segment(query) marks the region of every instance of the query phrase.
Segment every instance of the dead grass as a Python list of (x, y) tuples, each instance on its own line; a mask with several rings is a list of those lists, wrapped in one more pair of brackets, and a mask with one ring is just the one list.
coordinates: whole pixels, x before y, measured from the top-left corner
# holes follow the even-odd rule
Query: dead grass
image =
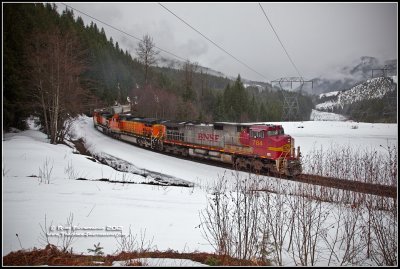
[(55, 265), (74, 266), (85, 266), (94, 265), (93, 260), (94, 262), (93, 256), (80, 255), (76, 254), (72, 254), (67, 252), (63, 252), (53, 245), (47, 245), (45, 249), (38, 249), (34, 248), (33, 250), (29, 251), (20, 250), (16, 252), (12, 252), (7, 255), (3, 257), (3, 265), (8, 266), (24, 266), (29, 265), (33, 266), (42, 265), (50, 265), (57, 266)]
[[(183, 259), (187, 259), (205, 264), (219, 266), (267, 266), (272, 264), (259, 261), (249, 260), (243, 260), (237, 259), (224, 255), (219, 255), (201, 252), (185, 253), (180, 253), (172, 250), (166, 251), (157, 251), (140, 253), (136, 252), (129, 252), (131, 253), (122, 252), (117, 255), (97, 256), (82, 255), (63, 252), (53, 245), (47, 245), (45, 249), (34, 249), (30, 251), (21, 250), (16, 252), (12, 252), (3, 257), (3, 266), (36, 266), (40, 265), (59, 266), (111, 266), (114, 261), (118, 261), (125, 260), (143, 258), (160, 258)], [(130, 264), (132, 266), (143, 266), (138, 260)]]

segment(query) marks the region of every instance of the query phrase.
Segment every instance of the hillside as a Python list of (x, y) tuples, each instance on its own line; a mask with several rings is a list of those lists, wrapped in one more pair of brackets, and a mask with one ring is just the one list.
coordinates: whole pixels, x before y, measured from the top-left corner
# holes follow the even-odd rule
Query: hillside
[[(364, 82), (372, 77), (387, 76), (392, 76), (396, 75), (397, 65), (397, 59), (383, 61), (379, 61), (376, 57), (364, 56), (359, 59), (350, 63), (334, 68), (330, 73), (322, 75), (313, 79), (314, 84), (312, 89), (304, 87), (306, 88), (304, 90), (310, 93), (319, 94), (335, 91), (343, 91), (351, 89), (355, 85)], [(379, 69), (386, 67), (385, 74)]]
[[(43, 123), (48, 119), (59, 119), (58, 126), (62, 126), (66, 118), (82, 113), (90, 114), (97, 108), (112, 105), (116, 102), (125, 103), (128, 97), (136, 103), (135, 110), (139, 116), (164, 118), (174, 120), (222, 121), (265, 121), (280, 120), (282, 116), (283, 94), (272, 90), (270, 83), (249, 81), (241, 78), (239, 73), (234, 80), (209, 67), (202, 67), (188, 61), (183, 63), (175, 60), (170, 60), (160, 57), (153, 65), (146, 67), (137, 55), (121, 49), (118, 43), (110, 36), (106, 36), (104, 29), (93, 22), (86, 26), (81, 17), (75, 15), (73, 11), (66, 9), (60, 15), (55, 4), (11, 3), (4, 5), (4, 90), (3, 98), (4, 106), (3, 118), (4, 122), (3, 128), (15, 127), (25, 129), (23, 119), (32, 115), (38, 116)], [(308, 119), (313, 105), (310, 96), (300, 96), (301, 108), (299, 119)], [(56, 76), (53, 66), (65, 66), (61, 74)], [(48, 109), (54, 105), (52, 100), (58, 100), (56, 105), (63, 109)], [(54, 111), (61, 111), (61, 116), (50, 115)], [(72, 49), (65, 46), (69, 41)], [(57, 55), (66, 55), (64, 60)], [(57, 98), (49, 94), (59, 94)], [(71, 87), (70, 81), (76, 83)], [(42, 126), (57, 126), (53, 124)], [(59, 90), (55, 85), (61, 86)]]
[(311, 114), (310, 116), (310, 120), (313, 121), (344, 121), (348, 119), (345, 116), (333, 113), (320, 111), (313, 109)]
[(351, 117), (351, 119), (360, 121), (368, 119), (372, 122), (396, 122), (396, 114), (397, 100), (396, 96), (397, 90), (397, 77), (378, 77), (363, 82), (345, 91), (336, 91), (319, 95), (319, 103), (315, 106), (318, 111), (333, 112)]

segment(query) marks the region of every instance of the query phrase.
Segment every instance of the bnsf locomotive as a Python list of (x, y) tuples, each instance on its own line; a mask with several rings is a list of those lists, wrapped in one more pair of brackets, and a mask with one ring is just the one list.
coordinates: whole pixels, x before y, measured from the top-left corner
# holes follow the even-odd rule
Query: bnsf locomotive
[(292, 176), (302, 173), (300, 158), (300, 146), (296, 152), (294, 139), (290, 136), (285, 134), (281, 125), (216, 122), (211, 124), (188, 122), (178, 122), (149, 118), (137, 117), (124, 113), (117, 113), (113, 114), (99, 110), (94, 113), (93, 119), (95, 128), (115, 138), (156, 150), (183, 156), (189, 156), (218, 161), (234, 165), (237, 169), (248, 169), (255, 172), (267, 171)]

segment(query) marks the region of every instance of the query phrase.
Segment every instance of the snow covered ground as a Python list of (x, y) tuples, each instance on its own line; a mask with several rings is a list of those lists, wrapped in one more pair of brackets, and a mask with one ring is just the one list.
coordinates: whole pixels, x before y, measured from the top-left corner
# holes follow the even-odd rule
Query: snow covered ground
[[(93, 231), (82, 229), (76, 231), (81, 234), (72, 246), (77, 253), (88, 253), (87, 249), (100, 241), (105, 253), (111, 253), (117, 250), (117, 243), (115, 237), (85, 235), (86, 232), (101, 234), (113, 233), (113, 227), (122, 227), (122, 233), (126, 235), (130, 227), (133, 234), (145, 234), (146, 241), (150, 241), (154, 238), (154, 244), (158, 249), (193, 250), (198, 249), (211, 251), (199, 232), (198, 211), (204, 207), (206, 200), (204, 192), (198, 188), (167, 187), (137, 184), (126, 184), (96, 181), (89, 181), (69, 179), (70, 174), (66, 171), (71, 163), (76, 174), (87, 179), (114, 178), (121, 180), (132, 177), (132, 174), (119, 172), (107, 166), (93, 162), (81, 155), (73, 154), (73, 150), (64, 145), (51, 145), (45, 142), (45, 136), (37, 131), (30, 131), (13, 134), (6, 134), (3, 143), (4, 156), (3, 161), (3, 256), (11, 251), (20, 249), (17, 233), (23, 248), (43, 245), (40, 237), (41, 233), (40, 225), (45, 226), (45, 217), (49, 228), (51, 224), (56, 227), (50, 241), (57, 245), (58, 236), (55, 234), (63, 232), (62, 227), (66, 227), (66, 221), (72, 212), (74, 218), (73, 225), (80, 227), (99, 227)], [(51, 170), (50, 184), (40, 183), (39, 171), (47, 161)], [(146, 180), (142, 178), (138, 182)]]
[(348, 146), (361, 151), (366, 150), (375, 150), (379, 152), (383, 152), (387, 151), (384, 147), (388, 145), (397, 145), (398, 137), (397, 124), (367, 123), (359, 123), (348, 121), (308, 121), (304, 122), (285, 122), (281, 123), (285, 130), (285, 133), (289, 134), (295, 138), (296, 144), (300, 146), (304, 156), (315, 148), (325, 148), (325, 149), (338, 146), (344, 147)]
[(324, 97), (327, 97), (334, 96), (338, 95), (339, 91), (331, 91), (333, 92), (324, 93), (320, 94), (319, 97), (320, 99)]
[(313, 108), (310, 116), (310, 120), (313, 121), (344, 121), (348, 119), (345, 116), (338, 114), (327, 112), (319, 111), (314, 109)]
[(131, 262), (135, 262), (139, 261), (142, 265), (142, 266), (157, 267), (193, 267), (206, 266), (206, 265), (201, 263), (185, 259), (175, 259), (153, 258), (142, 258), (140, 259), (136, 259), (124, 261), (114, 261), (112, 265), (113, 266), (124, 266), (130, 263)]
[[(180, 159), (145, 150), (120, 141), (113, 140), (93, 128), (92, 119), (82, 116), (76, 120), (71, 134), (74, 139), (83, 138), (88, 149), (98, 155), (104, 154), (111, 155), (134, 165), (138, 171), (144, 170), (153, 172), (145, 175), (120, 172), (78, 154), (74, 154), (74, 150), (64, 145), (49, 145), (45, 135), (36, 130), (30, 130), (18, 133), (5, 133), (3, 137), (3, 255), (22, 248), (43, 247), (41, 226), (44, 227), (46, 221), (51, 243), (62, 246), (62, 234), (65, 230), (68, 216), (73, 215), (73, 224), (78, 234), (72, 246), (74, 252), (87, 254), (89, 249), (99, 242), (106, 254), (116, 252), (118, 245), (114, 236), (117, 233), (126, 235), (131, 228), (132, 233), (144, 238), (152, 246), (160, 250), (195, 251), (213, 252), (213, 248), (204, 238), (201, 232), (199, 214), (207, 205), (207, 188), (222, 176), (232, 177), (233, 171)], [(316, 146), (349, 145), (354, 148), (384, 150), (380, 145), (397, 144), (397, 124), (376, 124), (332, 121), (282, 122), (286, 133), (292, 135), (305, 154)], [(138, 183), (145, 182), (155, 182), (153, 174), (165, 175), (170, 178), (193, 183), (193, 187), (174, 187), (94, 181), (104, 178), (112, 180)], [(78, 177), (90, 180), (73, 180)], [(293, 181), (284, 184), (298, 184)], [(50, 184), (45, 184), (47, 178)], [(240, 173), (243, 177), (247, 173)]]

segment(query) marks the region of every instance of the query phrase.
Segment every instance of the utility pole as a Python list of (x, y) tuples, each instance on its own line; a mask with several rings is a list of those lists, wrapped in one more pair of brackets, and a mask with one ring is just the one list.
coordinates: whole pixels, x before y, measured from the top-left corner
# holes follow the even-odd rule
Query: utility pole
[[(300, 112), (298, 100), (298, 95), (301, 93), (304, 83), (311, 83), (313, 88), (313, 81), (311, 80), (306, 81), (301, 77), (284, 77), (279, 79), (272, 81), (272, 83), (278, 83), (283, 95), (284, 99), (282, 118), (282, 121), (287, 121), (300, 120)], [(299, 91), (296, 93), (292, 91), (286, 90), (285, 89), (290, 82), (290, 89), (293, 90), (293, 83), (299, 84)]]

